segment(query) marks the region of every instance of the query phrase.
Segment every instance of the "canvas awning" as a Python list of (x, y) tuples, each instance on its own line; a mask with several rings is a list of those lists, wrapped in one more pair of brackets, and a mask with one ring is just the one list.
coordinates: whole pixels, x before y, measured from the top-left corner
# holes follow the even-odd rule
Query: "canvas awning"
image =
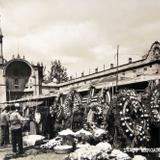
[(17, 103), (28, 102), (35, 101), (39, 102), (37, 101), (43, 100), (49, 98), (54, 98), (59, 94), (51, 94), (49, 95), (41, 95), (29, 97), (25, 97), (20, 99), (15, 100), (7, 101), (0, 103), (1, 104), (6, 104)]
[(24, 107), (26, 106), (31, 107), (38, 106), (44, 103), (42, 102), (44, 101), (28, 101), (26, 102), (22, 102), (22, 104), (20, 104)]

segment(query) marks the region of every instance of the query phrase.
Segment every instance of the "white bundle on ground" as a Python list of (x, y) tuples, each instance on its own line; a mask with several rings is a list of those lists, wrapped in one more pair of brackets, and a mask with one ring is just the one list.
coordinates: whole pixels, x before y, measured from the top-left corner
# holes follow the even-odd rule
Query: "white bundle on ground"
[(98, 128), (99, 129), (94, 130), (94, 137), (100, 137), (102, 135), (106, 134), (106, 131), (102, 129)]
[[(84, 159), (89, 160), (112, 160), (110, 159), (115, 160), (131, 160), (131, 156), (130, 158), (129, 155), (121, 151), (116, 149), (112, 150), (112, 149), (111, 145), (109, 143), (105, 142), (100, 142), (99, 144), (95, 146), (91, 145), (86, 146), (78, 149), (74, 152), (72, 153), (68, 156), (67, 156), (65, 160), (80, 160)], [(109, 151), (110, 151), (113, 150), (112, 151), (110, 154)]]
[[(79, 160), (83, 159), (92, 160), (96, 160), (98, 155), (99, 156), (100, 156), (102, 152), (98, 147), (93, 146), (89, 145), (91, 146), (88, 146), (78, 149), (74, 152), (69, 155), (68, 159), (71, 160)], [(108, 156), (107, 154), (104, 156)]]
[(73, 146), (69, 145), (58, 145), (54, 147), (54, 151), (57, 153), (69, 153), (73, 150)]
[(50, 140), (46, 143), (42, 145), (41, 144), (41, 148), (47, 149), (51, 149), (56, 146), (59, 145), (61, 145), (63, 139), (61, 138), (63, 137), (57, 137), (55, 138)]
[(131, 160), (147, 160), (147, 158), (141, 155), (135, 155), (133, 159)]
[(24, 145), (29, 146), (27, 147), (31, 146), (34, 146), (36, 143), (37, 142), (43, 141), (45, 138), (44, 136), (38, 135), (28, 135), (23, 137), (23, 141)]
[(96, 147), (97, 147), (103, 151), (108, 152), (112, 150), (112, 147), (109, 143), (105, 142), (101, 142), (97, 144)]
[(130, 160), (131, 159), (128, 154), (121, 151), (117, 149), (113, 149), (110, 155), (111, 157), (115, 157), (115, 160)]
[(82, 135), (80, 134), (85, 134), (87, 136), (92, 136), (92, 133), (86, 130), (82, 129), (78, 131), (74, 134), (77, 136)]
[(72, 130), (68, 129), (64, 130), (60, 131), (62, 132), (57, 133), (61, 136), (73, 135), (74, 137), (75, 134)]

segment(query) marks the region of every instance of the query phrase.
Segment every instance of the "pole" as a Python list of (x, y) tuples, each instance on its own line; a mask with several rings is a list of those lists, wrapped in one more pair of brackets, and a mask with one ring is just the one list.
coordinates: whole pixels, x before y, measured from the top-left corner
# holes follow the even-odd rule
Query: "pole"
[[(0, 40), (1, 50), (0, 53), (1, 51), (0, 55), (2, 59), (3, 57), (3, 36), (1, 26), (1, 14), (0, 17)], [(3, 64), (3, 59), (2, 62)]]
[(10, 95), (10, 88), (9, 91), (9, 97), (8, 95), (9, 102), (11, 100)]
[(116, 94), (118, 91), (118, 73), (119, 59), (119, 45), (117, 45), (117, 56), (116, 57), (117, 61), (116, 74)]
[(3, 57), (3, 44), (1, 42), (1, 57)]
[(112, 81), (111, 84), (112, 97), (113, 99), (114, 91), (114, 86)]
[[(117, 56), (117, 61), (116, 74), (116, 96), (118, 93), (118, 73), (119, 59), (119, 45), (117, 45), (117, 54), (116, 58)], [(118, 143), (117, 140), (117, 127), (115, 127), (114, 130), (115, 130), (113, 138), (113, 145), (116, 147)], [(117, 110), (118, 103), (117, 105), (118, 102), (118, 98), (117, 100), (116, 98), (116, 108)], [(116, 97), (117, 98), (117, 95)], [(118, 111), (116, 111), (116, 112), (117, 112)]]

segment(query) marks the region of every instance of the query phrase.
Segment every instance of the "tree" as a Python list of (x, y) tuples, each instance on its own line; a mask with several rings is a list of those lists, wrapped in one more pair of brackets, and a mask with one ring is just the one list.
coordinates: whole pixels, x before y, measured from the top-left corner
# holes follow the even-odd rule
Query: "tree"
[(46, 66), (44, 66), (43, 69), (43, 82), (45, 83), (49, 83), (50, 81), (50, 73), (46, 68)]
[(60, 61), (61, 60), (54, 60), (56, 61), (51, 61), (51, 70), (49, 76), (49, 80), (52, 81), (55, 79), (57, 80), (57, 83), (66, 82), (68, 80), (67, 69), (63, 66), (62, 65)]

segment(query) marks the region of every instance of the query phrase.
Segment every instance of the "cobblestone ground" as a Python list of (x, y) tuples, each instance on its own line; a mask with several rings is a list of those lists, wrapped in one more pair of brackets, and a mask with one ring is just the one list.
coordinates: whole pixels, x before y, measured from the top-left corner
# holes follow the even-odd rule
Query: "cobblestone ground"
[(28, 155), (28, 154), (23, 157), (17, 157), (11, 158), (13, 157), (12, 154), (11, 147), (6, 147), (8, 148), (1, 148), (0, 151), (0, 160), (64, 160), (64, 159), (66, 156), (66, 154), (57, 154), (53, 152), (45, 153), (37, 153), (39, 154), (33, 153), (34, 152), (32, 149), (31, 153), (32, 151), (32, 155)]

